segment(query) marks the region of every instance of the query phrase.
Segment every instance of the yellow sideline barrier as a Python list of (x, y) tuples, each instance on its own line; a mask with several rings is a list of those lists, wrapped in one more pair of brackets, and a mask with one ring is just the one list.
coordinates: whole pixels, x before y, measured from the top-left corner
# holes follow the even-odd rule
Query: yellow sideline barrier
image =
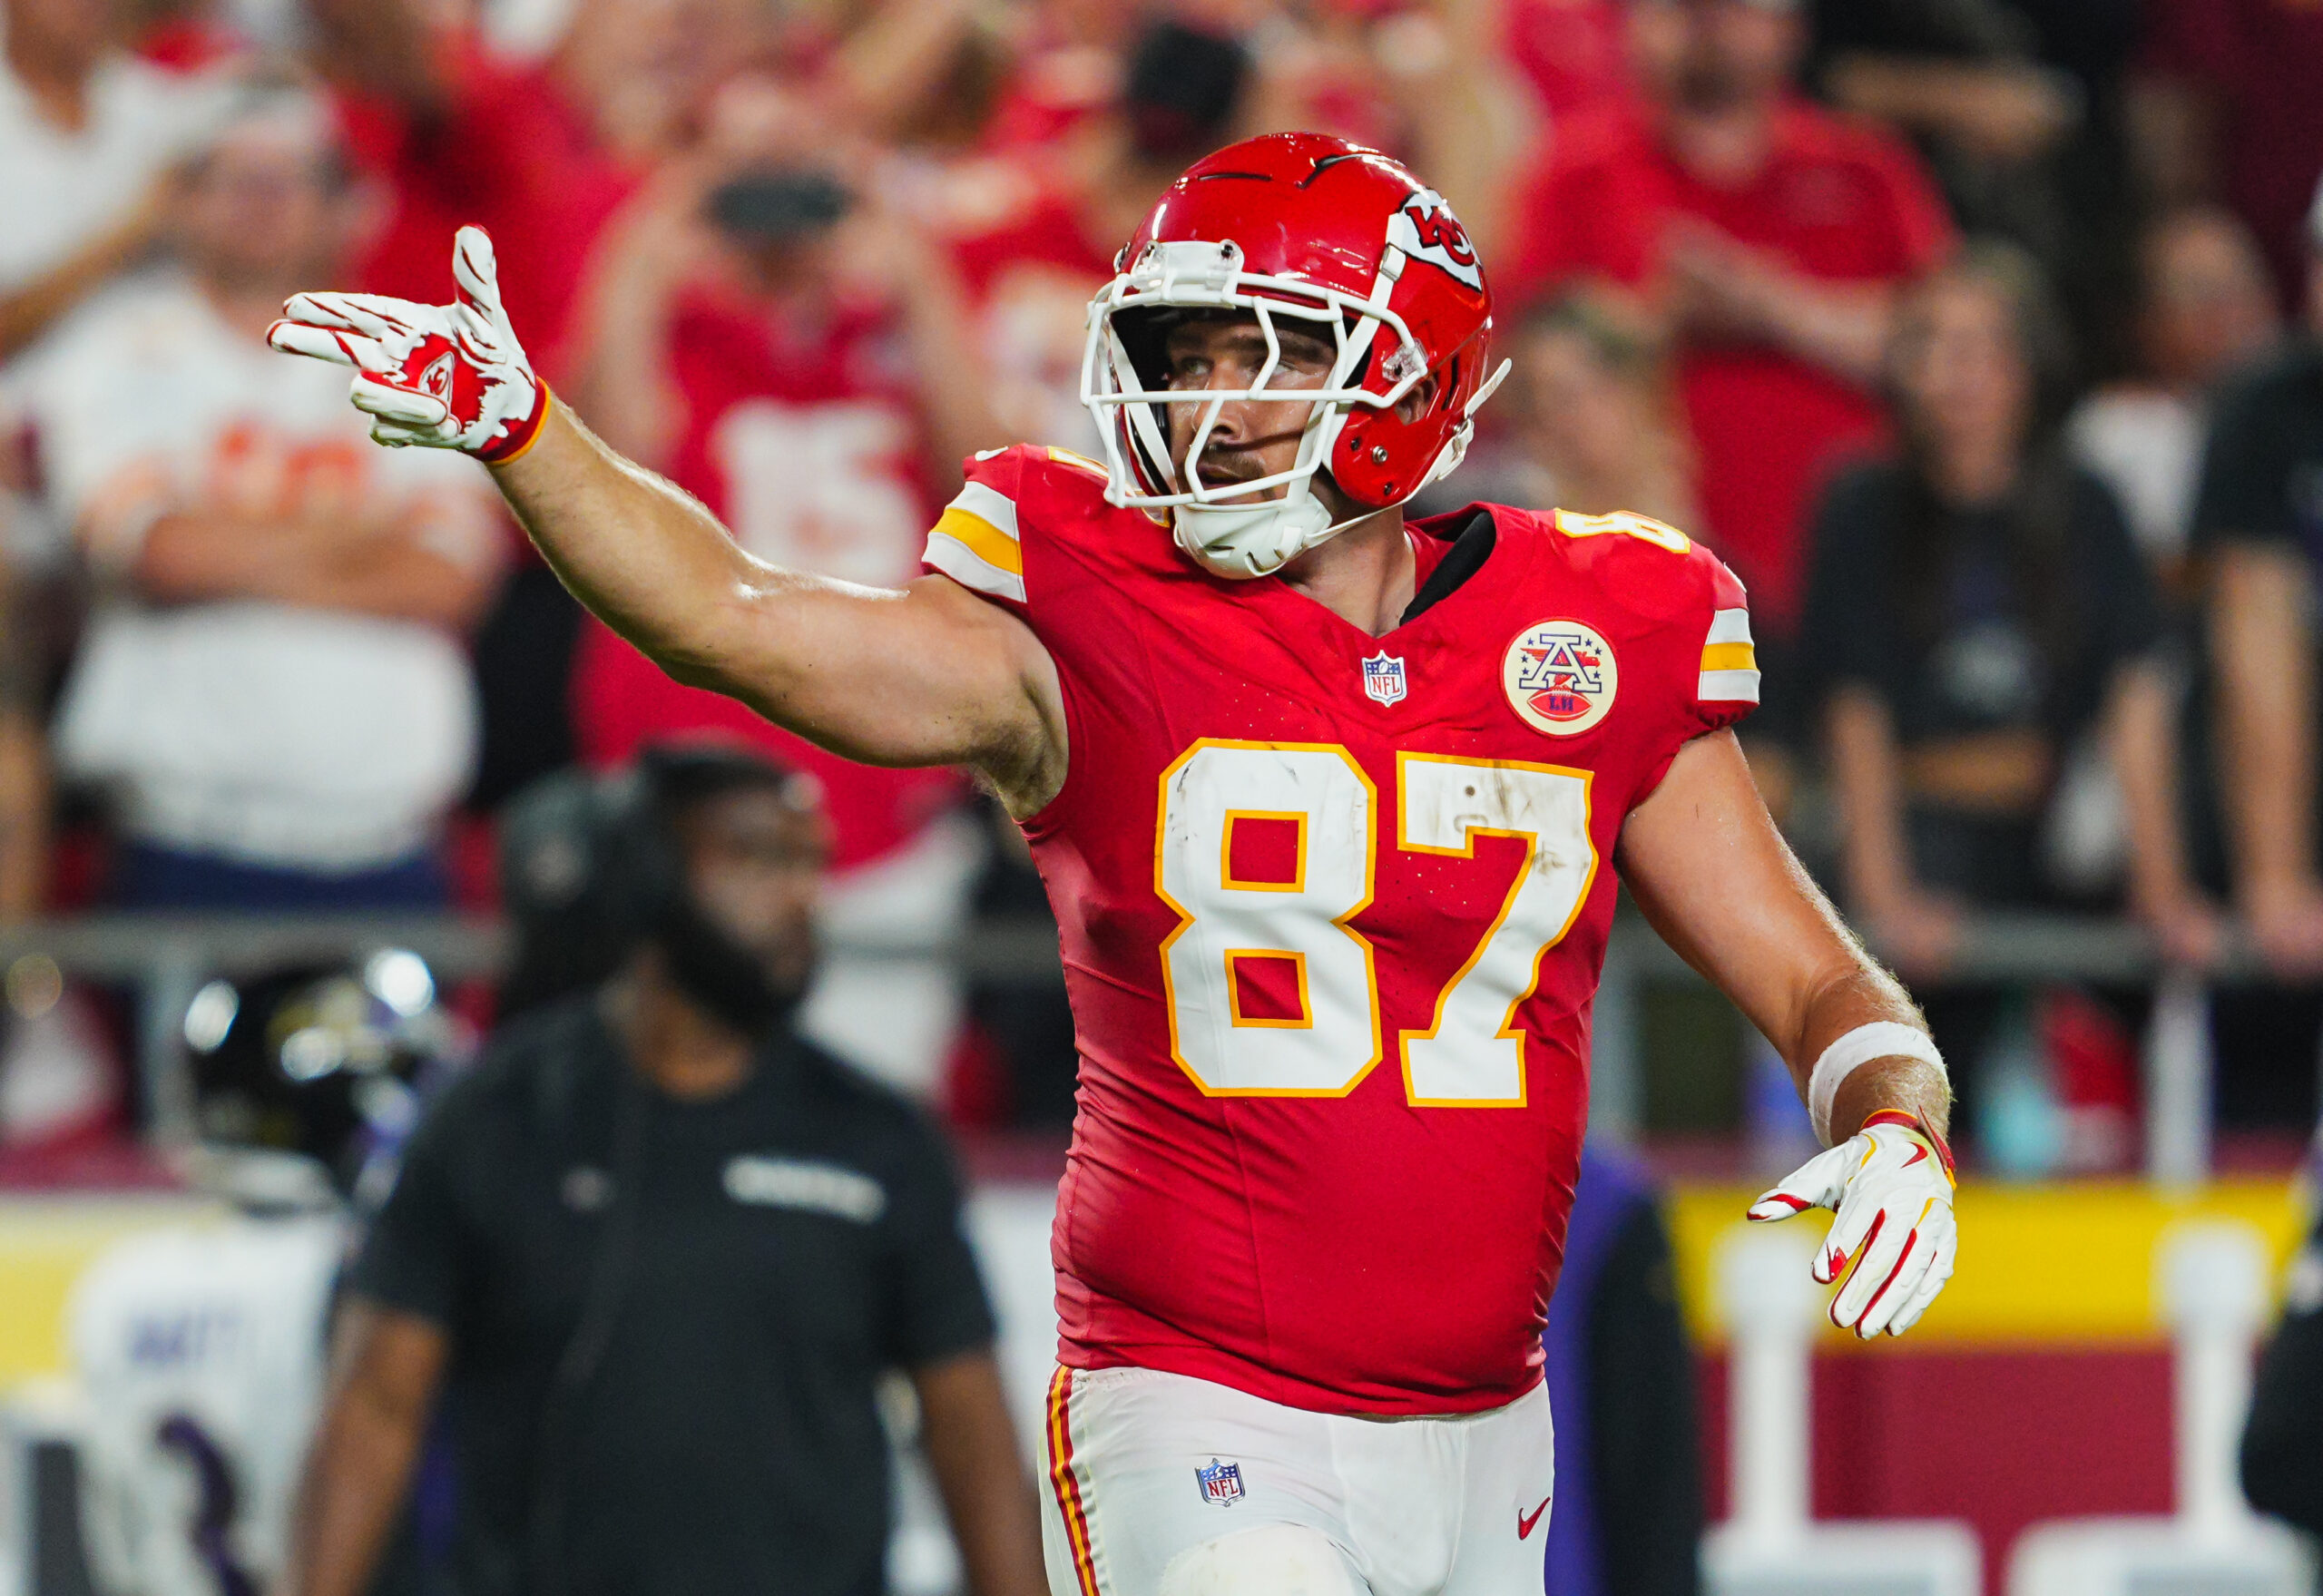
[(213, 1219), (221, 1210), (213, 1203), (172, 1194), (113, 1194), (99, 1196), (0, 1198), (0, 1392), (31, 1377), (57, 1374), (64, 1368), (64, 1314), (72, 1287), (83, 1269), (103, 1249), (119, 1239), (158, 1227)]
[[(2304, 1239), (2308, 1224), (2301, 1190), (2287, 1178), (2238, 1178), (2220, 1180), (2200, 1193), (2173, 1198), (2132, 1180), (2034, 1185), (1969, 1182), (1960, 1190), (1956, 1209), (1961, 1234), (1957, 1273), (1918, 1326), (1903, 1338), (1884, 1337), (1872, 1345), (1906, 1350), (1936, 1346), (2151, 1343), (2168, 1335), (2157, 1304), (2154, 1275), (2155, 1244), (2177, 1221), (2229, 1219), (2250, 1222), (2268, 1239), (2279, 1269)], [(1670, 1192), (1668, 1208), (1681, 1302), (1692, 1331), (1705, 1343), (1723, 1341), (1712, 1292), (1711, 1257), (1719, 1237), (1738, 1222), (1763, 1187), (1683, 1187)], [(1827, 1229), (1828, 1215), (1808, 1215), (1783, 1223)], [(1833, 1346), (1861, 1346), (1854, 1337), (1825, 1327)]]
[[(2233, 1178), (2191, 1197), (2171, 1199), (2132, 1180), (2012, 1187), (1975, 1181), (1963, 1188), (1958, 1203), (1962, 1237), (1959, 1273), (1909, 1337), (1874, 1344), (1901, 1352), (1936, 1347), (2151, 1344), (2167, 1334), (2154, 1300), (2153, 1263), (2158, 1239), (2175, 1221), (2224, 1218), (2249, 1221), (2266, 1236), (2279, 1263), (2287, 1260), (2306, 1234), (2304, 1199), (2292, 1180)], [(64, 1368), (63, 1316), (74, 1281), (91, 1260), (114, 1240), (161, 1225), (201, 1222), (218, 1215), (214, 1205), (181, 1195), (127, 1195), (0, 1198), (0, 1389)], [(1718, 1185), (1675, 1188), (1668, 1204), (1681, 1302), (1692, 1331), (1708, 1345), (1723, 1341), (1710, 1291), (1710, 1260), (1718, 1238), (1740, 1219), (1760, 1188)], [(1854, 1337), (1828, 1329), (1831, 1346), (1857, 1347)], [(1823, 1215), (1786, 1221), (1821, 1233)]]

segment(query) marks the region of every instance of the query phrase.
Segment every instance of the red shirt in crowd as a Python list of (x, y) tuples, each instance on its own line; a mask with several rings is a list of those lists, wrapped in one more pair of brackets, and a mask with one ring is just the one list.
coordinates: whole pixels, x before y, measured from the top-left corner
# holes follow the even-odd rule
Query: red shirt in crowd
[[(1516, 211), (1509, 264), (1497, 274), (1507, 300), (1537, 299), (1568, 278), (1598, 278), (1652, 292), (1666, 227), (1674, 218), (1694, 217), (1819, 280), (1858, 283), (1906, 278), (1936, 264), (1951, 247), (1953, 230), (1939, 196), (1901, 142), (1874, 127), (1797, 102), (1777, 113), (1773, 152), (1755, 181), (1735, 188), (1714, 187), (1681, 168), (1663, 149), (1645, 112), (1612, 106), (1565, 126), (1550, 163), (1525, 186)], [(1764, 631), (1785, 633), (1797, 624), (1811, 498), (1833, 460), (1877, 435), (1882, 415), (1874, 395), (1826, 369), (1767, 346), (1699, 346), (1686, 349), (1679, 364), (1681, 394), (1697, 452), (1705, 534), (1749, 584)]]
[(338, 101), (352, 158), (360, 173), (384, 184), (392, 207), (386, 225), (355, 273), (363, 290), (432, 303), (449, 299), (452, 237), (461, 224), (481, 224), (493, 237), (504, 295), (517, 333), (538, 359), (548, 359), (561, 342), (593, 240), (634, 185), (610, 158), (593, 150), (587, 133), (544, 72), (493, 60), (473, 44), (452, 51), (445, 71), (447, 102), (442, 113), (420, 117), (396, 102), (341, 89)]
[[(717, 513), (748, 550), (777, 564), (862, 583), (894, 585), (916, 576), (924, 536), (941, 505), (926, 468), (926, 436), (912, 376), (890, 316), (868, 306), (843, 307), (816, 324), (728, 294), (703, 290), (684, 300), (672, 322), (671, 362), (688, 415), (668, 475)], [(593, 619), (577, 646), (573, 690), (579, 739), (591, 763), (614, 765), (652, 739), (701, 734), (740, 738), (824, 782), (840, 869), (877, 857), (907, 840), (956, 796), (960, 778), (947, 771), (877, 769), (838, 759), (771, 725), (730, 698), (679, 684)]]
[(1553, 120), (1568, 118), (1608, 103), (1631, 102), (1636, 95), (1626, 53), (1624, 7), (1614, 0), (1510, 0), (1505, 11), (1505, 37), (1509, 59), (1539, 95)]
[(2226, 199), (2255, 230), (2290, 308), (2297, 309), (2305, 295), (2306, 251), (2303, 221), (2323, 168), (2323, 7), (2309, 0), (2173, 0), (2145, 8), (2149, 66), (2210, 91), (2222, 120), (2221, 176)]

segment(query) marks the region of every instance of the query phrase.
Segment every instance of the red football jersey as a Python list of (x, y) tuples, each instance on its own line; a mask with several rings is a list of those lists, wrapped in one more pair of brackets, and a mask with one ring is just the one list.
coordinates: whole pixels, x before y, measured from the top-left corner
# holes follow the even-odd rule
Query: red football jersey
[[(1054, 1236), (1063, 1363), (1177, 1371), (1308, 1409), (1420, 1415), (1473, 1411), (1511, 1401), (1539, 1380), (1544, 1314), (1558, 1272), (1585, 1115), (1589, 1015), (1617, 893), (1611, 858), (1625, 814), (1653, 789), (1683, 742), (1746, 714), (1758, 691), (1743, 590), (1718, 561), (1679, 532), (1636, 516), (1550, 515), (1492, 506), (1492, 551), (1464, 583), (1386, 637), (1373, 639), (1276, 578), (1234, 583), (1199, 571), (1145, 514), (1106, 505), (1103, 471), (1059, 450), (1016, 447), (982, 459), (929, 536), (926, 563), (1023, 616), (1055, 659), (1067, 718), (1071, 767), (1063, 791), (1024, 827), (1057, 916), (1082, 1059), (1077, 1123)], [(1410, 533), (1431, 570), (1474, 510), (1416, 524)]]

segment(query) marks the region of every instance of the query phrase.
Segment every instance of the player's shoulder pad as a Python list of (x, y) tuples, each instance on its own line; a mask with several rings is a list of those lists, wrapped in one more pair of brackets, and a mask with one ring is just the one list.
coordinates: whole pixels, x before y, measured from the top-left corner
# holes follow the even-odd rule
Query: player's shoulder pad
[(1697, 699), (1703, 703), (1757, 703), (1759, 681), (1745, 586), (1707, 546), (1666, 523), (1628, 511), (1596, 514), (1560, 510), (1525, 517), (1554, 557), (1613, 602), (1656, 626), (1671, 629), (1673, 643), (1701, 650)]
[(1028, 602), (1024, 552), (1026, 540), (1103, 509), (1107, 474), (1101, 464), (1060, 447), (1018, 445), (974, 455), (964, 463), (965, 485), (929, 533), (924, 560), (928, 567), (984, 595), (1021, 604)]

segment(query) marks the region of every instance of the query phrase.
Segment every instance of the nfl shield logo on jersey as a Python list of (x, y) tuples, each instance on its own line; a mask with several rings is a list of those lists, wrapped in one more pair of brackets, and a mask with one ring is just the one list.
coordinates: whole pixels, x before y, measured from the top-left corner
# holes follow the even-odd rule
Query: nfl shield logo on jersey
[(1407, 678), (1404, 660), (1400, 657), (1390, 657), (1383, 649), (1380, 653), (1361, 661), (1365, 689), (1368, 696), (1384, 706), (1393, 706), (1407, 696)]
[(1198, 1481), (1204, 1501), (1222, 1507), (1230, 1505), (1245, 1494), (1239, 1463), (1221, 1463), (1214, 1457), (1207, 1466), (1198, 1466), (1196, 1470)]
[(1618, 689), (1618, 668), (1612, 648), (1596, 630), (1576, 621), (1550, 619), (1528, 628), (1512, 641), (1504, 658), (1504, 684), (1511, 707), (1529, 726), (1552, 736), (1573, 736), (1595, 727), (1612, 708)]

